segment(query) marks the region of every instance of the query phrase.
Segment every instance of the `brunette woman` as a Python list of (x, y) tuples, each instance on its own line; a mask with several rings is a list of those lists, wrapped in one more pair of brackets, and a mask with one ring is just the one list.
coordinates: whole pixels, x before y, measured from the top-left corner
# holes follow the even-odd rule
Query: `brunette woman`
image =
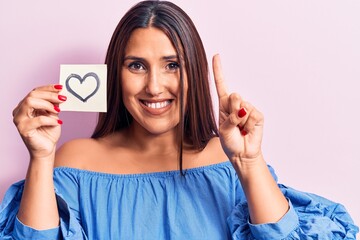
[(218, 54), (213, 59), (213, 72), (219, 99), (219, 130), (216, 124), (209, 87), (208, 67), (202, 42), (191, 20), (184, 11), (172, 3), (163, 1), (145, 1), (138, 4), (128, 11), (117, 26), (110, 43), (105, 61), (108, 67), (108, 113), (101, 113), (92, 138), (75, 140), (64, 144), (55, 154), (56, 144), (60, 136), (62, 122), (58, 117), (58, 112), (66, 98), (61, 93), (61, 85), (50, 85), (36, 88), (27, 95), (13, 111), (14, 121), (30, 153), (30, 161), (26, 180), (15, 184), (9, 189), (1, 206), (0, 225), (0, 239), (311, 239), (354, 239), (358, 230), (342, 205), (334, 203), (318, 196), (297, 191), (277, 183), (273, 169), (266, 164), (261, 149), (264, 117), (257, 109), (235, 92), (230, 94), (226, 91)]

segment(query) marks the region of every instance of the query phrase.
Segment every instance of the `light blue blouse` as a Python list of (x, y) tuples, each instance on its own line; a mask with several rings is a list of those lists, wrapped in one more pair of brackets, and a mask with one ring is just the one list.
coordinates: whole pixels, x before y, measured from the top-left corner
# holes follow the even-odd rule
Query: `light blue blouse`
[[(240, 182), (230, 162), (186, 170), (186, 175), (182, 177), (178, 171), (138, 174), (108, 174), (63, 167), (54, 169), (54, 178), (59, 212), (61, 220), (59, 227), (43, 231), (38, 231), (22, 224), (16, 217), (23, 189), (23, 181), (16, 183), (9, 188), (0, 207), (0, 239), (117, 239), (261, 239), (354, 239), (359, 229), (355, 225), (343, 206), (312, 194), (296, 191), (283, 185), (279, 185), (289, 202), (290, 208), (284, 217), (277, 223), (254, 225), (250, 223), (246, 200)], [(269, 167), (275, 178), (274, 170)]]

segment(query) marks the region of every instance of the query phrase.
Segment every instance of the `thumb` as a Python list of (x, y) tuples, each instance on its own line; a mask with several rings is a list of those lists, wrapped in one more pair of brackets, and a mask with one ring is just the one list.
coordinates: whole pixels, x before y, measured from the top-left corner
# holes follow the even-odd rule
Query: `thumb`
[(234, 130), (234, 128), (237, 128), (241, 121), (241, 119), (236, 112), (232, 112), (222, 123), (220, 127), (222, 132), (224, 133), (229, 132)]

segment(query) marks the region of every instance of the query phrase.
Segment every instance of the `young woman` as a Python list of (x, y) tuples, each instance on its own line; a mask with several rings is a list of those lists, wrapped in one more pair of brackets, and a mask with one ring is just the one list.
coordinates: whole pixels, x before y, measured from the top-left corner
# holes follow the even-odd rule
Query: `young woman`
[(154, 1), (144, 1), (129, 10), (121, 20), (114, 33), (109, 46), (106, 61), (108, 68), (108, 111), (99, 115), (99, 121), (92, 138), (75, 140), (65, 144), (55, 153), (56, 144), (60, 136), (62, 122), (58, 117), (62, 102), (66, 101), (66, 96), (61, 95), (61, 85), (52, 85), (39, 87), (30, 92), (13, 111), (14, 121), (30, 153), (30, 161), (26, 180), (15, 184), (8, 190), (0, 209), (0, 239), (311, 239), (354, 239), (358, 229), (353, 223), (343, 206), (311, 194), (299, 192), (278, 184), (272, 168), (267, 166), (262, 154), (261, 145), (264, 117), (258, 110), (235, 93), (230, 94), (226, 91), (218, 54), (213, 59), (213, 72), (219, 99), (219, 131), (215, 122), (209, 87), (208, 67), (202, 42), (190, 18), (178, 7), (170, 2)]

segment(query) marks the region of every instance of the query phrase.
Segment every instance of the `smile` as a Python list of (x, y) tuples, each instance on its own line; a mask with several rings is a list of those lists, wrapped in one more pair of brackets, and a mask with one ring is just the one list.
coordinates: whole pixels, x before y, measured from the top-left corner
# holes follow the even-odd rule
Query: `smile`
[(159, 100), (155, 101), (145, 100), (140, 100), (141, 104), (141, 105), (145, 111), (149, 114), (153, 116), (158, 115), (158, 116), (163, 114), (170, 110), (173, 102), (173, 99), (169, 99), (165, 100)]
[(157, 109), (163, 108), (169, 105), (170, 105), (171, 101), (169, 100), (165, 100), (167, 101), (157, 102), (153, 102), (141, 101), (144, 105), (148, 107), (148, 108)]

